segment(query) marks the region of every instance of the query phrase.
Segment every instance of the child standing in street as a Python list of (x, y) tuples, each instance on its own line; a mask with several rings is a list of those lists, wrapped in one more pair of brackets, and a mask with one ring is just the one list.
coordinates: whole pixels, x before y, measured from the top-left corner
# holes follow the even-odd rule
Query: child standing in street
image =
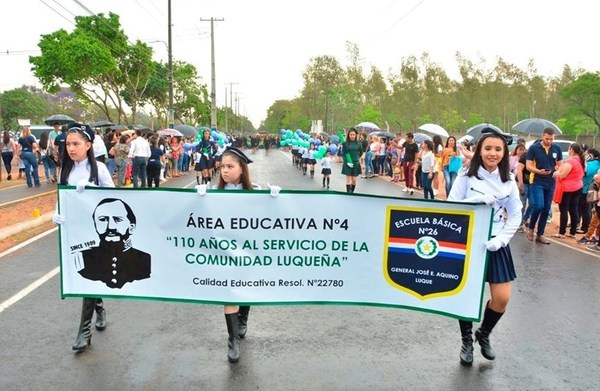
[(321, 160), (321, 164), (322, 168), (321, 173), (323, 175), (322, 186), (324, 188), (330, 189), (330, 181), (331, 169), (332, 161), (329, 150), (327, 151), (324, 156)]

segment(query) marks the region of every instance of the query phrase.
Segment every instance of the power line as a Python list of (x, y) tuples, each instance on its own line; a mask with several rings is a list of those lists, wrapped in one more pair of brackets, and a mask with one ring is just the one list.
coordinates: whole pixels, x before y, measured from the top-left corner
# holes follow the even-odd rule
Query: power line
[(404, 14), (397, 20), (387, 29), (377, 37), (374, 39), (377, 40), (386, 34), (394, 27), (403, 20), (421, 5), (426, 1), (422, 0)]
[(61, 17), (66, 20), (70, 23), (74, 25), (75, 25), (72, 20), (66, 17), (62, 14), (47, 3), (43, 0), (40, 0), (40, 2), (41, 2), (57, 14)]

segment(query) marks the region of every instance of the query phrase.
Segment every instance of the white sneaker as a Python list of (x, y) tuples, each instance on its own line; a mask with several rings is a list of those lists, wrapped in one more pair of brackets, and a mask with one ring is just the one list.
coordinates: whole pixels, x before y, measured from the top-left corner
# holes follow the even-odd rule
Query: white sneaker
[(409, 192), (410, 195), (413, 195), (414, 194), (414, 190), (411, 188)]
[(402, 192), (407, 192), (408, 190), (407, 186), (406, 188), (405, 186), (402, 190)]
[(437, 196), (439, 192), (437, 189), (434, 189), (433, 192), (434, 196)]

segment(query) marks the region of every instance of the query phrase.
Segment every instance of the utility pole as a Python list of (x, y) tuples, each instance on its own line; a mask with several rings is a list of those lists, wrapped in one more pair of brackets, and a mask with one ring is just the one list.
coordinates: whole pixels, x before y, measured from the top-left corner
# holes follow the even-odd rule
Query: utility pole
[(174, 126), (174, 115), (173, 88), (173, 75), (172, 52), (172, 33), (171, 10), (171, 0), (168, 0), (168, 64), (168, 71), (169, 93), (168, 121), (168, 128), (172, 129)]
[[(228, 82), (230, 83), (225, 83), (225, 86), (229, 85), (229, 92), (230, 96), (229, 103), (232, 107), (232, 112), (233, 110), (233, 103), (232, 99), (233, 91), (232, 93), (233, 87), (233, 85), (237, 85), (239, 83), (235, 82)], [(227, 100), (227, 88), (226, 86), (225, 92), (225, 123), (226, 133), (228, 130), (228, 114), (227, 107), (228, 109)]]
[(216, 95), (216, 88), (215, 65), (214, 38), (214, 21), (224, 21), (224, 18), (218, 19), (212, 17), (209, 19), (205, 19), (201, 18), (200, 21), (210, 21), (211, 25), (211, 128), (217, 128), (217, 118)]

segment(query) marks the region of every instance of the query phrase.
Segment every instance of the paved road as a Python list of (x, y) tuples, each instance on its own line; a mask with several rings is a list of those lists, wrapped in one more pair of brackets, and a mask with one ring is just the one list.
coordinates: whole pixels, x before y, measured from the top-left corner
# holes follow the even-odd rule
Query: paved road
[[(226, 332), (221, 306), (126, 300), (106, 300), (109, 326), (103, 333), (94, 331), (91, 350), (78, 355), (72, 353), (71, 345), (76, 335), (81, 299), (60, 300), (59, 278), (55, 275), (0, 313), (0, 390), (106, 390), (110, 389), (153, 390), (399, 390), (583, 390), (600, 389), (598, 370), (600, 342), (600, 260), (592, 255), (555, 244), (548, 246), (535, 245), (519, 235), (511, 243), (519, 277), (513, 287), (513, 297), (507, 313), (494, 331), (492, 339), (498, 358), (492, 362), (483, 359), (477, 350), (473, 368), (460, 367), (458, 359), (460, 340), (456, 319), (401, 309), (349, 306), (264, 306), (251, 309), (248, 337), (242, 341), (242, 359), (236, 366), (226, 360)], [(0, 306), (18, 292), (56, 268), (58, 263), (57, 232), (52, 233), (10, 254), (0, 257)], [(320, 182), (301, 175), (291, 164), (284, 152), (272, 151), (267, 158), (259, 150), (251, 167), (254, 180), (265, 187), (268, 182), (287, 188), (314, 190), (320, 188)], [(359, 181), (357, 192), (401, 195), (399, 187), (378, 179)], [(170, 186), (193, 186), (194, 179), (191, 175), (168, 182)], [(343, 177), (335, 175), (331, 189), (343, 191)]]

